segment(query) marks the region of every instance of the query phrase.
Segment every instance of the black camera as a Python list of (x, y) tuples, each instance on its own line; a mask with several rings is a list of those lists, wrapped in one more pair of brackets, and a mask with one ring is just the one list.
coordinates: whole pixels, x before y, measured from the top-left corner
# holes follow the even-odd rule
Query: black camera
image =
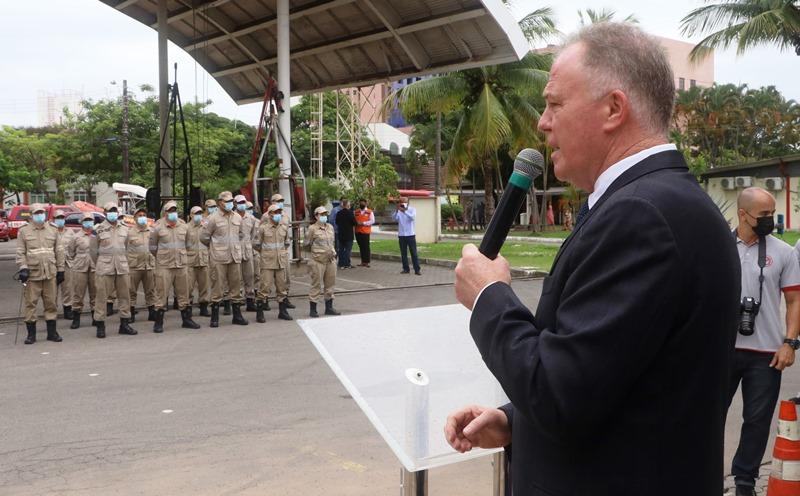
[(754, 332), (755, 324), (755, 320), (760, 308), (760, 302), (757, 302), (753, 297), (744, 297), (740, 305), (740, 314), (739, 333), (745, 336), (751, 336)]

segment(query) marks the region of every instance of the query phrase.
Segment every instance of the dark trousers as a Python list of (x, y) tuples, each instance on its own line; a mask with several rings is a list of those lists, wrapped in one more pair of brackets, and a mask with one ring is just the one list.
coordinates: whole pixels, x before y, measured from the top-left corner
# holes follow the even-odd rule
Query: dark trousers
[(348, 239), (339, 239), (339, 252), (338, 267), (342, 268), (351, 266), (351, 254), (353, 242), (352, 238)]
[(407, 272), (409, 271), (408, 256), (407, 251), (410, 250), (414, 271), (419, 273), (420, 268), (417, 251), (416, 239), (415, 234), (411, 236), (398, 236), (399, 241), (401, 256), (403, 271)]
[(370, 234), (355, 233), (355, 235), (358, 245), (362, 264), (369, 264), (371, 259), (370, 244)]
[(729, 384), (729, 407), (741, 381), (742, 388), (743, 410), (743, 421), (738, 448), (732, 463), (732, 471), (737, 485), (754, 487), (759, 475), (759, 468), (769, 439), (771, 422), (779, 395), (781, 380), (781, 372), (769, 366), (774, 354), (737, 350), (736, 349)]

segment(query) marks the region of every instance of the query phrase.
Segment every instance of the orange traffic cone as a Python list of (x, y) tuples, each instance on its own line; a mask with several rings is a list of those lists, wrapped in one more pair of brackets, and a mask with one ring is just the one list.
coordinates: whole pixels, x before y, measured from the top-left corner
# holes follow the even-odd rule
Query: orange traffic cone
[(781, 401), (778, 423), (777, 435), (774, 448), (772, 466), (767, 492), (767, 496), (800, 496), (800, 425), (798, 421), (796, 404), (791, 401)]

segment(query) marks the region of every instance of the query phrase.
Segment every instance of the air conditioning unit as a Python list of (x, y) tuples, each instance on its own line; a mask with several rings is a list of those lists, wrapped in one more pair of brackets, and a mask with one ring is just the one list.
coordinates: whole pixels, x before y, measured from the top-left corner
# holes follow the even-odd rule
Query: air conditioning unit
[(780, 177), (765, 178), (765, 185), (767, 190), (772, 191), (782, 191), (784, 188), (784, 179)]
[(735, 183), (737, 188), (747, 188), (752, 186), (753, 182), (753, 178), (745, 176), (735, 177)]
[(735, 190), (736, 186), (734, 178), (722, 178), (721, 181), (721, 188), (724, 190)]

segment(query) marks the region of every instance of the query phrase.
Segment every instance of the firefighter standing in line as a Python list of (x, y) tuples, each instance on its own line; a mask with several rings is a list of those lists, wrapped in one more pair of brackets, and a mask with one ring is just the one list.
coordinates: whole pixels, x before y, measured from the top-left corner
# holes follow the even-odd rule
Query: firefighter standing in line
[(131, 323), (135, 322), (135, 317), (137, 312), (135, 308), (136, 304), (139, 286), (143, 285), (145, 297), (145, 303), (148, 309), (148, 321), (155, 321), (155, 260), (149, 249), (149, 245), (152, 228), (148, 225), (147, 210), (143, 206), (134, 213), (135, 226), (129, 230), (129, 240), (127, 250), (127, 256), (130, 273), (130, 289)]
[(275, 287), (279, 310), (278, 318), (284, 320), (294, 320), (288, 313), (285, 301), (288, 293), (286, 276), (289, 259), (286, 243), (288, 239), (288, 227), (282, 221), (282, 209), (276, 204), (272, 204), (269, 208), (267, 214), (262, 220), (257, 234), (253, 242), (253, 247), (260, 252), (260, 264), (261, 270), (260, 283), (258, 295), (259, 299), (257, 306), (257, 322), (265, 323), (264, 312), (265, 306), (272, 288)]
[[(254, 207), (252, 202), (248, 201), (246, 202), (247, 208), (247, 216), (251, 218), (253, 226), (251, 237), (252, 240), (254, 240), (258, 232), (261, 222), (259, 218), (255, 216)], [(260, 257), (256, 252), (253, 255), (254, 283), (254, 296), (257, 296), (257, 293), (260, 286)], [(270, 310), (267, 305), (264, 310)]]
[(16, 262), (19, 267), (19, 280), (26, 285), (24, 290), (25, 318), (27, 333), (25, 344), (32, 344), (36, 342), (36, 306), (40, 298), (43, 302), (47, 333), (47, 340), (57, 342), (63, 341), (56, 330), (57, 306), (57, 285), (64, 281), (64, 253), (58, 241), (57, 230), (51, 225), (46, 223), (46, 210), (43, 204), (33, 204), (31, 208), (31, 221), (18, 230), (16, 253)]
[(188, 228), (186, 222), (179, 218), (176, 201), (168, 201), (163, 208), (163, 217), (154, 225), (149, 244), (151, 253), (156, 257), (156, 318), (152, 332), (159, 333), (163, 332), (163, 321), (169, 294), (171, 287), (177, 299), (182, 319), (182, 328), (199, 329), (200, 325), (192, 320), (189, 304), (189, 287), (186, 260), (187, 256), (186, 243)]
[(189, 289), (189, 314), (191, 318), (191, 307), (192, 297), (196, 288), (197, 290), (200, 311), (199, 316), (210, 317), (208, 306), (210, 300), (209, 289), (209, 259), (207, 247), (200, 242), (200, 237), (203, 227), (203, 209), (197, 205), (191, 208), (186, 241), (187, 265)]
[[(290, 267), (286, 266), (286, 283), (287, 281), (286, 291), (287, 295), (285, 299), (286, 307), (288, 309), (295, 309), (296, 307), (290, 300), (288, 295), (290, 290), (291, 282), (290, 271)], [(289, 237), (286, 244), (287, 250), (291, 245), (292, 227), (288, 215), (282, 215), (281, 221), (287, 228), (289, 232)], [(272, 195), (270, 201), (270, 205), (277, 204), (283, 211), (284, 207), (284, 199), (280, 192)], [(269, 310), (268, 304), (264, 309)]]
[(136, 335), (137, 331), (129, 325), (130, 317), (130, 279), (127, 255), (127, 250), (129, 239), (129, 230), (119, 219), (118, 208), (116, 202), (108, 202), (104, 207), (106, 220), (95, 228), (96, 236), (92, 238), (91, 251), (95, 264), (96, 269), (95, 273), (97, 289), (97, 294), (95, 304), (95, 318), (97, 322), (97, 338), (105, 338), (106, 302), (110, 293), (115, 289), (119, 307), (120, 319), (119, 334), (128, 335)]
[(304, 245), (310, 248), (311, 258), (309, 265), (311, 276), (311, 288), (309, 293), (310, 307), (310, 317), (318, 318), (317, 305), (324, 291), (325, 309), (325, 315), (341, 315), (333, 308), (334, 290), (336, 275), (336, 253), (334, 243), (335, 236), (333, 226), (327, 223), (328, 210), (323, 206), (315, 208), (314, 214), (317, 222), (308, 227)]
[[(71, 271), (69, 263), (65, 260), (65, 271), (63, 283), (57, 285), (60, 293), (63, 309), (63, 318), (67, 320), (72, 320), (72, 299), (71, 292), (72, 286)], [(58, 235), (57, 239), (62, 251), (65, 252), (70, 239), (73, 235), (73, 230), (65, 228), (65, 212), (59, 209), (55, 211), (53, 223), (57, 230)]]
[(247, 215), (247, 201), (245, 196), (240, 194), (234, 198), (237, 213), (241, 218), (242, 224), (241, 228), (242, 232), (242, 260), (241, 264), (242, 276), (246, 306), (246, 311), (251, 312), (257, 311), (254, 303), (255, 297), (255, 281), (254, 264), (253, 260), (254, 256), (252, 242), (254, 230), (254, 217)]
[[(81, 220), (82, 228), (71, 237), (66, 252), (66, 259), (71, 266), (72, 274), (72, 304), (73, 316), (70, 328), (75, 329), (80, 328), (80, 316), (82, 311), (87, 289), (89, 293), (90, 308), (93, 316), (96, 298), (95, 265), (91, 255), (91, 241), (94, 236), (94, 215), (90, 212), (85, 212)], [(93, 320), (93, 326), (97, 323)]]

